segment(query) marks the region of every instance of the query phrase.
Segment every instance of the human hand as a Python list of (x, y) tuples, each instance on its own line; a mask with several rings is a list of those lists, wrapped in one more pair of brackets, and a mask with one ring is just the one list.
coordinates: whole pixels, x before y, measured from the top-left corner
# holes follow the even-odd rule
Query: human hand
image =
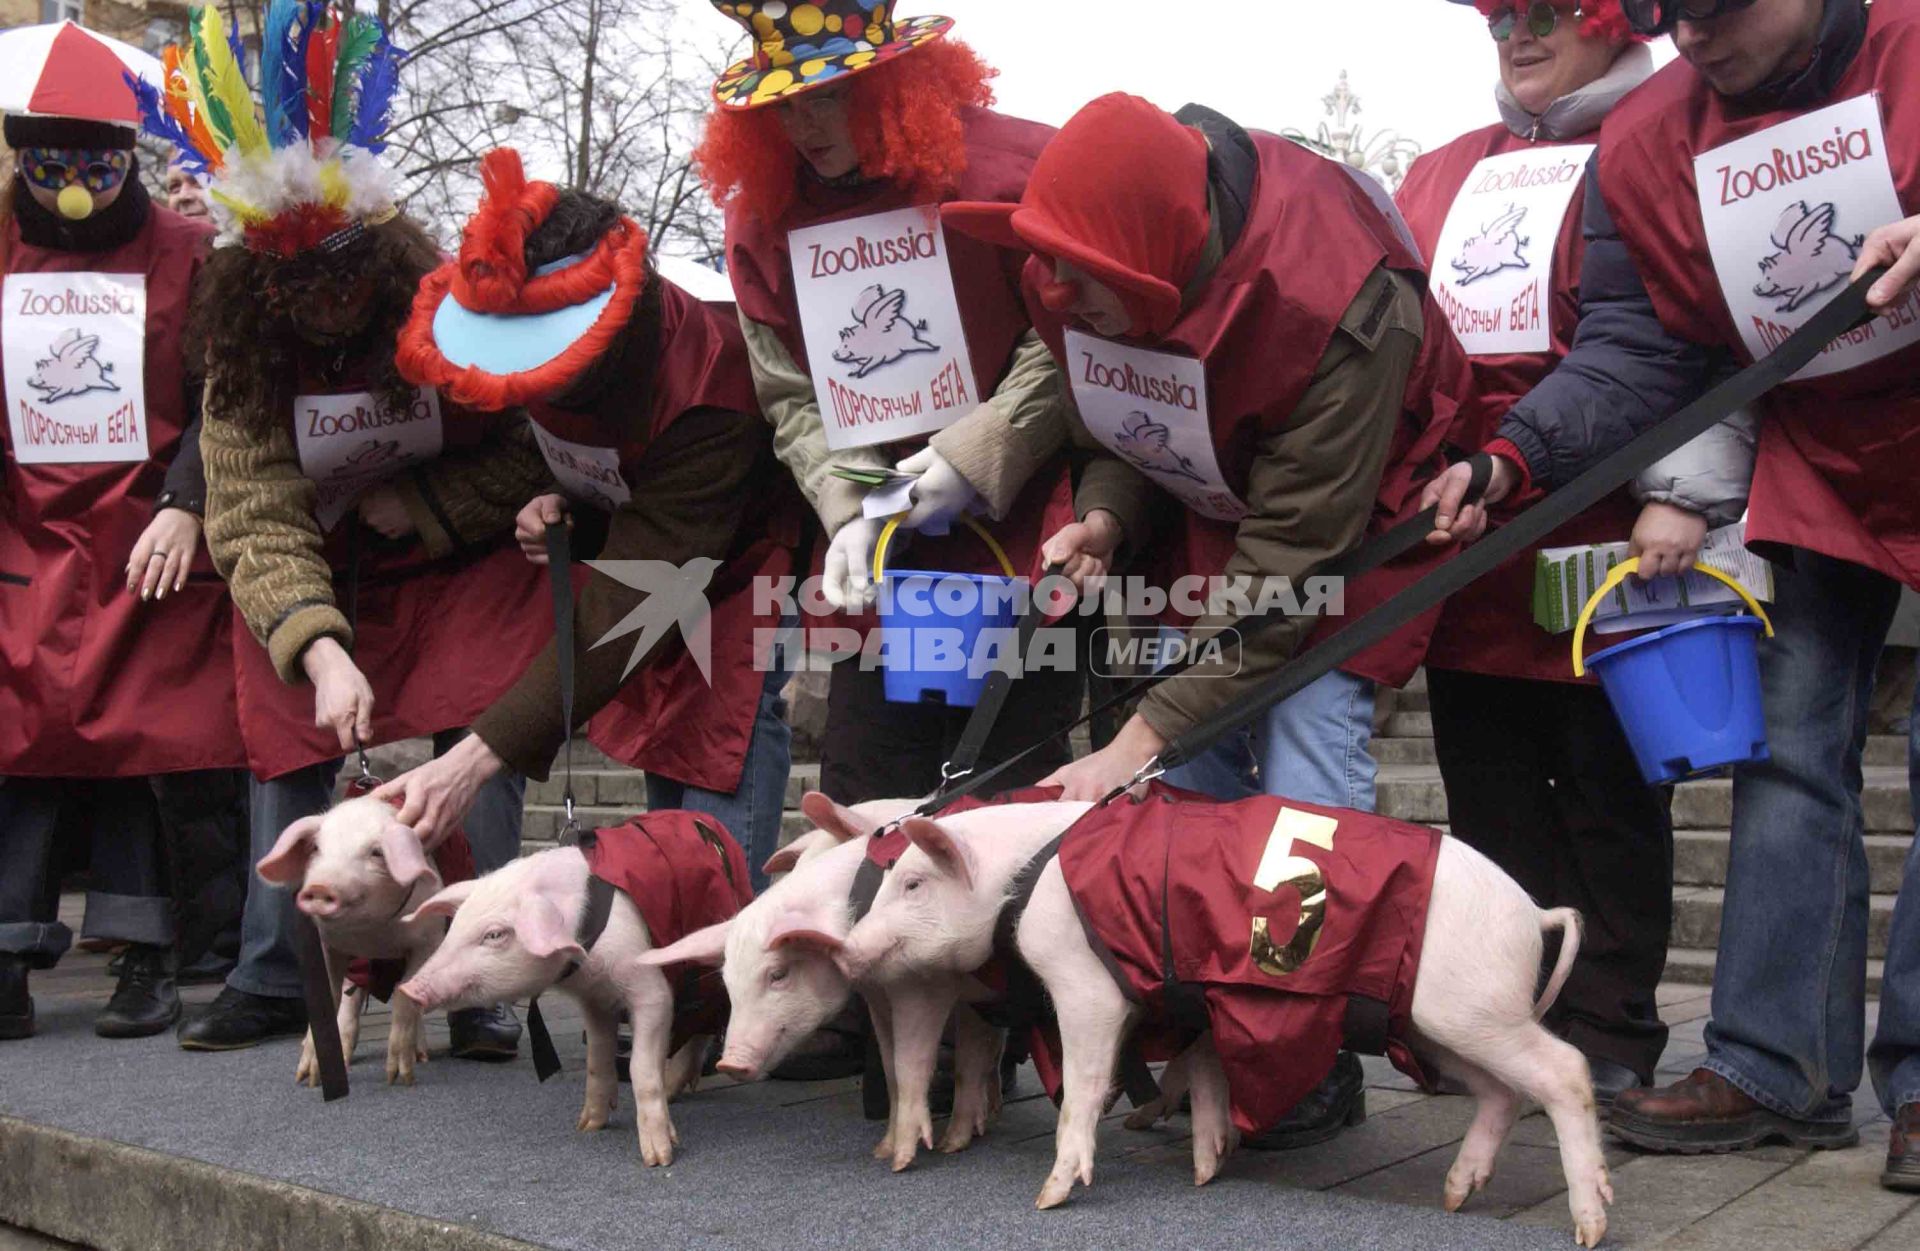
[(371, 717), (375, 699), (367, 680), (338, 641), (330, 637), (321, 637), (309, 644), (302, 657), (302, 665), (315, 689), (315, 726), (333, 728), (343, 752), (351, 750), (371, 737)]
[(1436, 508), (1435, 527), (1426, 540), (1429, 544), (1472, 543), (1484, 533), (1488, 519), (1487, 509), (1512, 493), (1519, 481), (1519, 471), (1504, 457), (1491, 455), (1491, 471), (1486, 489), (1478, 501), (1470, 503), (1466, 499), (1473, 474), (1471, 461), (1454, 464), (1427, 485), (1421, 494), (1420, 509)]
[(183, 589), (202, 531), (201, 519), (192, 512), (177, 508), (162, 508), (150, 521), (135, 544), (126, 567), (126, 586), (129, 593), (138, 592), (141, 600), (164, 599), (169, 590), (177, 592)]
[(545, 535), (547, 527), (564, 521), (570, 526), (567, 497), (557, 493), (538, 495), (520, 510), (515, 521), (515, 538), (527, 559), (537, 565), (546, 565), (548, 561)]
[(824, 561), (822, 594), (831, 606), (846, 611), (860, 611), (874, 595), (871, 571), (874, 550), (885, 523), (884, 519), (860, 517), (847, 522), (833, 536)]
[(1067, 525), (1046, 540), (1041, 549), (1043, 561), (1050, 566), (1058, 566), (1082, 596), (1097, 592), (1110, 569), (1113, 556), (1123, 541), (1123, 529), (1117, 517), (1106, 509), (1094, 508), (1083, 519)]
[(1868, 290), (1868, 304), (1877, 312), (1886, 312), (1905, 299), (1920, 279), (1920, 214), (1876, 229), (1869, 234), (1861, 248), (1849, 281), (1856, 280), (1875, 266), (1888, 266), (1888, 271)]
[(397, 820), (418, 833), (426, 850), (430, 852), (460, 827), (481, 786), (504, 768), (504, 762), (476, 735), (466, 736), (448, 752), (388, 782), (372, 794), (397, 805)]
[(378, 484), (366, 490), (359, 499), (357, 509), (360, 519), (371, 528), (388, 539), (402, 539), (415, 532), (416, 527), (402, 500), (397, 488), (387, 484)]
[(1642, 507), (1629, 542), (1629, 556), (1639, 558), (1638, 576), (1643, 579), (1684, 574), (1694, 566), (1708, 530), (1706, 517), (1691, 510), (1659, 501), (1649, 501)]
[(1086, 757), (1058, 769), (1040, 781), (1039, 786), (1059, 786), (1063, 788), (1062, 800), (1097, 802), (1132, 780), (1166, 745), (1166, 740), (1137, 714), (1128, 720), (1110, 744)]
[(967, 509), (977, 497), (977, 492), (941, 453), (930, 446), (898, 463), (896, 468), (900, 472), (919, 475), (911, 489), (912, 505), (901, 526), (937, 535), (945, 533), (950, 523)]

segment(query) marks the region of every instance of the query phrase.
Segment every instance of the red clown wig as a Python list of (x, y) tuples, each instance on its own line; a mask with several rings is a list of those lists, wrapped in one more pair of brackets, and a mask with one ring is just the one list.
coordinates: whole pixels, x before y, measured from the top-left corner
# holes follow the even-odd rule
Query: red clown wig
[[(1619, 46), (1643, 39), (1632, 31), (1619, 0), (1580, 0), (1572, 5), (1581, 15), (1579, 33), (1585, 38), (1602, 40)], [(1501, 9), (1514, 8), (1523, 14), (1529, 0), (1475, 0), (1478, 11), (1490, 20)], [(1557, 0), (1555, 8), (1568, 8), (1567, 0)]]
[[(938, 199), (953, 193), (967, 164), (961, 108), (992, 104), (990, 81), (997, 73), (963, 42), (946, 37), (847, 79), (847, 109), (861, 173), (868, 178), (891, 180), (921, 197)], [(801, 158), (787, 137), (774, 106), (754, 109), (716, 109), (709, 117), (703, 141), (694, 156), (706, 187), (723, 206), (737, 201), (762, 222), (778, 221), (792, 202)]]

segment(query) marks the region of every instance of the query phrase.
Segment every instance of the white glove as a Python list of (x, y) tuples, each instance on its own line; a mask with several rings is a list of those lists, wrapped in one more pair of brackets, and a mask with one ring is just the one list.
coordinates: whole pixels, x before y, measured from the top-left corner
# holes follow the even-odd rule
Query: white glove
[(977, 492), (943, 455), (930, 446), (898, 463), (898, 472), (919, 475), (911, 490), (912, 507), (902, 522), (902, 526), (937, 537), (947, 533), (952, 520), (968, 509), (977, 499)]
[(870, 601), (874, 591), (871, 572), (874, 550), (885, 520), (860, 517), (847, 522), (833, 535), (824, 562), (822, 593), (829, 604), (840, 610), (858, 611)]

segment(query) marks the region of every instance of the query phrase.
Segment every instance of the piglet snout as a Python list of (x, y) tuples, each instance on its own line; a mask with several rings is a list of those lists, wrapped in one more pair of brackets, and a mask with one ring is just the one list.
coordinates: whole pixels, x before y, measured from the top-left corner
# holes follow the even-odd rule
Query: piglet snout
[(716, 1071), (726, 1075), (737, 1082), (752, 1082), (756, 1076), (756, 1070), (752, 1064), (735, 1059), (730, 1059), (723, 1056), (716, 1064)]
[(331, 886), (323, 883), (308, 883), (302, 887), (297, 897), (297, 905), (302, 912), (314, 917), (329, 917), (338, 912), (341, 904), (338, 894)]
[(423, 1012), (430, 1011), (437, 1006), (438, 999), (429, 989), (416, 979), (404, 983), (396, 988), (396, 993), (403, 995), (418, 1005)]

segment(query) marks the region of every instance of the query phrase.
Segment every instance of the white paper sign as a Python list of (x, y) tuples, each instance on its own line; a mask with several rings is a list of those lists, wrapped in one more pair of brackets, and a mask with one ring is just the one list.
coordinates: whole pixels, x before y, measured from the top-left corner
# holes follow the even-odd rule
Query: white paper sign
[(623, 476), (618, 451), (613, 448), (581, 444), (558, 438), (535, 421), (530, 423), (537, 443), (549, 468), (567, 497), (611, 513), (631, 500), (632, 493)]
[(1077, 407), (1092, 436), (1200, 514), (1217, 520), (1238, 521), (1248, 509), (1227, 485), (1219, 469), (1209, 422), (1204, 362), (1192, 358), (1119, 344), (1070, 328), (1064, 333), (1068, 372)]
[(980, 403), (954, 287), (942, 225), (936, 207), (927, 205), (800, 229), (789, 234), (789, 245), (802, 326), (829, 449), (837, 450), (891, 441), (940, 430)]
[(146, 280), (143, 274), (67, 273), (8, 274), (4, 283), (4, 376), (13, 454), (21, 464), (138, 462), (148, 460), (147, 410), (144, 391)]
[(441, 409), (436, 390), (423, 387), (404, 411), (394, 409), (385, 398), (363, 393), (295, 396), (295, 432), (301, 471), (320, 487), (316, 516), (324, 530), (331, 531), (367, 488), (403, 470), (438, 457), (442, 446)]
[(1524, 149), (1490, 156), (1477, 163), (1455, 198), (1439, 236), (1432, 271), (1432, 293), (1467, 355), (1495, 355), (1544, 352), (1551, 349), (1551, 278), (1557, 242), (1576, 192), (1582, 185), (1593, 144)]
[[(1868, 93), (1793, 119), (1695, 157), (1697, 185), (1712, 261), (1729, 309), (1748, 350), (1757, 358), (1766, 356), (1846, 285), (1867, 232), (1905, 217), (1892, 180), (1877, 93)], [(1920, 341), (1920, 290), (1890, 313), (1833, 340), (1796, 378), (1811, 378), (1852, 369)]]

